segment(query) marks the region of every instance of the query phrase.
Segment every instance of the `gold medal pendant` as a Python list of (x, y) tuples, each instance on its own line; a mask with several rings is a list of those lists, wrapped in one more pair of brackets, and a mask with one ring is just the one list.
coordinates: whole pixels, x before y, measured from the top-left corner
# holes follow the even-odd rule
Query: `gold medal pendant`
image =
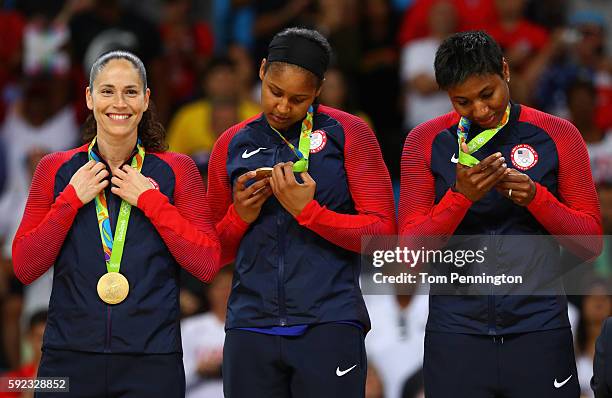
[(99, 279), (97, 286), (97, 291), (100, 298), (107, 304), (118, 304), (125, 300), (129, 292), (129, 283), (125, 276), (124, 276), (118, 272), (108, 272)]

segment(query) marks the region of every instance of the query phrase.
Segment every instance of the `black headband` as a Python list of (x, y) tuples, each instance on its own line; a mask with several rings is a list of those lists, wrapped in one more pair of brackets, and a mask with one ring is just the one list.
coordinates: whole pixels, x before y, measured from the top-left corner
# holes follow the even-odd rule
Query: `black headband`
[(267, 62), (282, 62), (299, 66), (313, 73), (322, 80), (329, 62), (329, 57), (326, 51), (318, 44), (312, 40), (300, 36), (290, 35), (276, 36), (271, 42), (268, 48)]

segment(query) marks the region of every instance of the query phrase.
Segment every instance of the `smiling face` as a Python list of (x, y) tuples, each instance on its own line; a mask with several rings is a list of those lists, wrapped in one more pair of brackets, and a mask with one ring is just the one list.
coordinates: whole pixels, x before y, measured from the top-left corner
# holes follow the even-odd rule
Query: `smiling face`
[(453, 106), (457, 113), (483, 128), (487, 129), (496, 127), (500, 122), (504, 114), (510, 98), (507, 82), (509, 78), (509, 69), (507, 64), (504, 60), (503, 67), (503, 77), (497, 74), (473, 75), (468, 78), (463, 82), (452, 87), (447, 90), (450, 99)]
[(136, 69), (131, 62), (125, 59), (113, 59), (106, 64), (94, 80), (93, 87), (86, 87), (86, 99), (88, 108), (92, 110), (97, 126), (97, 134), (106, 136), (110, 138), (122, 138), (136, 136), (138, 125), (148, 107), (150, 92), (148, 88), (144, 91), (144, 85)]
[(302, 120), (305, 116), (309, 107), (320, 92), (321, 88), (317, 86), (316, 77), (307, 71), (293, 65), (270, 65), (266, 72), (264, 58), (260, 68), (260, 77), (262, 81), (261, 101), (263, 112), (270, 126), (278, 130), (285, 130), (295, 123)]

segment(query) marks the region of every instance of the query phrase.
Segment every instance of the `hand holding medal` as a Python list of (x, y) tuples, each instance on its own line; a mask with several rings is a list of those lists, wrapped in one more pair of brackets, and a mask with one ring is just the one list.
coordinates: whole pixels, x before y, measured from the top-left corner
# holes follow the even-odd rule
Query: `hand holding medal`
[(498, 192), (520, 206), (528, 206), (536, 195), (536, 186), (532, 179), (526, 174), (520, 172), (515, 169), (508, 169), (508, 173), (504, 177), (495, 187)]
[(309, 173), (305, 171), (299, 174), (304, 182), (300, 183), (296, 180), (294, 173), (295, 165), (291, 162), (286, 163), (280, 163), (274, 166), (270, 183), (273, 193), (282, 206), (291, 214), (296, 217), (301, 213), (305, 206), (313, 200), (316, 189), (316, 183)]
[(507, 175), (509, 170), (500, 152), (491, 155), (472, 167), (469, 167), (458, 163), (456, 169), (456, 178), (455, 189), (474, 202), (478, 201), (483, 197)]
[(510, 112), (510, 104), (508, 104), (501, 120), (495, 128), (485, 130), (468, 142), (468, 135), (471, 124), (470, 120), (461, 116), (457, 129), (458, 150), (459, 152), (458, 161), (456, 169), (456, 178), (455, 189), (474, 202), (480, 200), (508, 174), (509, 170), (506, 163), (500, 152), (495, 153), (480, 161), (471, 155), (481, 148), (497, 134), (508, 123)]
[(258, 180), (247, 187), (247, 182), (252, 179), (256, 178), (257, 172), (254, 170), (245, 173), (238, 177), (234, 185), (233, 196), (233, 205), (236, 212), (243, 221), (247, 223), (251, 223), (255, 221), (259, 215), (262, 207), (264, 203), (272, 194), (269, 184), (270, 178), (266, 177)]

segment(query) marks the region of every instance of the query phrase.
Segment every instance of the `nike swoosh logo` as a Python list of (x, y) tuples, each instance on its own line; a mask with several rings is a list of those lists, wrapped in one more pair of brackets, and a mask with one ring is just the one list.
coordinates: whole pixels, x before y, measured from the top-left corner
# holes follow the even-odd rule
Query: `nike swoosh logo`
[(569, 377), (562, 382), (561, 383), (557, 382), (556, 378), (555, 377), (554, 383), (554, 387), (557, 388), (557, 389), (562, 387), (563, 386), (571, 379), (572, 375), (569, 376)]
[(339, 377), (341, 377), (348, 373), (352, 370), (358, 365), (356, 363), (355, 365), (347, 369), (348, 370), (341, 371), (339, 367), (337, 367), (336, 371), (336, 375)]
[(458, 163), (458, 156), (457, 158), (455, 153), (453, 153), (453, 154), (450, 161), (453, 163)]
[(253, 151), (249, 152), (245, 149), (244, 153), (242, 154), (242, 158), (245, 159), (249, 158), (254, 155), (258, 153), (262, 150), (266, 150), (268, 148), (266, 148), (261, 147)]

